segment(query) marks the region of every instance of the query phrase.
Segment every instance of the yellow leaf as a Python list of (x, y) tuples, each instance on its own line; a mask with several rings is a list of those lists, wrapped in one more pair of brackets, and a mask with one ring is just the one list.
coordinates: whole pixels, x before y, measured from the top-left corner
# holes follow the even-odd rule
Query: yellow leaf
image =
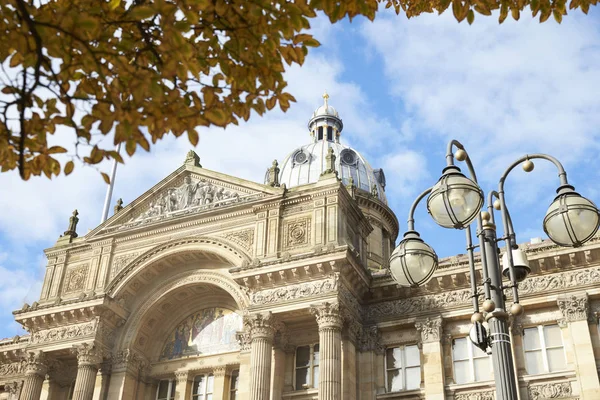
[(475, 15), (474, 16), (474, 11), (470, 9), (468, 12), (467, 16), (467, 20), (470, 25), (473, 23)]
[(109, 175), (103, 172), (101, 172), (102, 177), (104, 180), (106, 184), (110, 184), (110, 179)]
[(195, 129), (191, 129), (187, 132), (188, 134), (188, 138), (190, 142), (193, 146), (196, 146), (198, 144), (199, 140), (199, 136)]
[(556, 22), (560, 24), (562, 20), (562, 14), (560, 10), (556, 9), (554, 10), (553, 11), (553, 15)]
[(226, 124), (227, 118), (226, 116), (221, 109), (216, 109), (212, 108), (214, 109), (207, 110), (204, 115), (210, 123), (211, 123), (218, 126), (225, 126)]
[(119, 7), (120, 3), (121, 5), (121, 0), (110, 0), (109, 4), (109, 8), (112, 10), (114, 10)]

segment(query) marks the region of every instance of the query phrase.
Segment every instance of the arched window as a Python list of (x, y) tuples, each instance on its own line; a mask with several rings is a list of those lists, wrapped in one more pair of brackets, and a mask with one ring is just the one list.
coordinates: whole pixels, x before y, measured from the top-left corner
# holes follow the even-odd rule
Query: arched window
[(299, 390), (311, 388), (318, 388), (319, 376), (319, 344), (313, 344), (315, 345), (300, 346), (296, 348), (295, 363), (295, 389)]
[(213, 400), (214, 384), (214, 375), (199, 375), (194, 378), (192, 400)]

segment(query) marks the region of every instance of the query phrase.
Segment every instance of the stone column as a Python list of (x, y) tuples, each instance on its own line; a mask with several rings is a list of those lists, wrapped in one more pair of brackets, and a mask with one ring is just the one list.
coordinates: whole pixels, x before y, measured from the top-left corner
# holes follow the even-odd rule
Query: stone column
[(443, 351), (441, 342), (442, 336), (442, 317), (436, 317), (434, 318), (427, 318), (416, 322), (415, 326), (421, 337), (422, 348), (423, 372), (424, 380), (425, 398), (428, 400), (444, 400), (444, 369), (442, 357)]
[(93, 398), (92, 400), (107, 400), (108, 390), (110, 381), (111, 367), (110, 362), (106, 361), (101, 364), (97, 374)]
[(341, 378), (342, 361), (341, 350), (341, 331), (343, 323), (343, 319), (340, 312), (339, 304), (324, 303), (324, 304), (311, 307), (311, 311), (316, 317), (319, 328), (320, 356), (319, 385), (319, 389), (318, 400), (341, 400), (342, 385)]
[(191, 377), (188, 371), (176, 371), (175, 373), (176, 383), (176, 387), (175, 400), (187, 400), (191, 398), (192, 385), (190, 382)]
[(138, 386), (138, 380), (140, 375), (140, 371), (148, 365), (147, 360), (142, 355), (131, 349), (124, 349), (116, 352), (112, 358), (112, 367), (107, 396), (111, 400), (126, 400), (136, 399)]
[(93, 344), (84, 343), (73, 348), (72, 351), (77, 355), (78, 365), (77, 373), (73, 395), (73, 400), (92, 400), (94, 392), (99, 365), (102, 361), (102, 355), (98, 348)]
[(227, 378), (227, 372), (226, 367), (222, 366), (223, 367), (216, 367), (213, 371), (214, 380), (213, 387), (213, 399), (218, 399), (227, 400), (229, 397), (229, 388), (228, 384), (229, 380), (225, 378)]
[(20, 399), (23, 400), (39, 400), (41, 395), (42, 387), (47, 370), (46, 362), (44, 353), (40, 351), (36, 352), (28, 352), (25, 357), (25, 377), (21, 392)]
[(286, 361), (286, 351), (288, 348), (289, 337), (287, 333), (280, 331), (276, 336), (274, 342), (274, 348), (272, 358), (272, 364), (273, 366), (271, 376), (271, 400), (278, 400), (282, 398), (285, 383)]
[(271, 383), (271, 358), (273, 351), (273, 339), (275, 335), (275, 319), (270, 312), (259, 314), (254, 314), (249, 316), (244, 319), (244, 325), (250, 334), (250, 395), (249, 400), (265, 400), (269, 399), (269, 395)]
[(557, 302), (560, 310), (563, 316), (562, 324), (567, 323), (572, 342), (575, 358), (575, 367), (581, 389), (581, 399), (600, 399), (600, 383), (597, 372), (597, 366), (594, 357), (593, 349), (588, 321), (589, 305), (587, 293), (582, 293), (577, 295), (561, 296)]

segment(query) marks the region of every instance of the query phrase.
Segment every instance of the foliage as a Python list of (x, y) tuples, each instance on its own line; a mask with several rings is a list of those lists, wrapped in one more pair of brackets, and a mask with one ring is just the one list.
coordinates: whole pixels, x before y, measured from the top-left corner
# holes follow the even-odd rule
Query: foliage
[[(566, 0), (347, 0), (39, 0), (4, 0), (0, 5), (0, 149), (0, 167), (2, 172), (18, 168), (22, 179), (43, 174), (50, 178), (63, 172), (68, 175), (73, 171), (75, 157), (92, 166), (110, 158), (124, 162), (111, 143), (101, 140), (114, 131), (114, 144), (124, 143), (127, 154), (133, 155), (138, 146), (148, 151), (151, 145), (168, 134), (179, 136), (185, 134), (194, 146), (199, 140), (197, 127), (236, 125), (240, 119), (248, 120), (252, 111), (260, 115), (278, 105), (285, 112), (295, 98), (285, 90), (284, 65), (303, 64), (308, 48), (320, 45), (307, 31), (310, 27), (309, 20), (322, 11), (332, 22), (361, 15), (373, 20), (380, 4), (412, 17), (424, 12), (442, 12), (451, 5), (456, 19), (473, 21), (474, 11), (486, 15), (499, 8), (501, 23), (509, 12), (518, 20), (520, 10), (529, 5), (543, 22), (552, 13), (558, 22), (566, 12)], [(75, 151), (62, 165), (56, 155), (68, 152), (64, 147), (49, 145), (49, 136), (58, 131), (74, 133)], [(580, 7), (585, 12), (596, 0), (572, 0), (571, 7)]]

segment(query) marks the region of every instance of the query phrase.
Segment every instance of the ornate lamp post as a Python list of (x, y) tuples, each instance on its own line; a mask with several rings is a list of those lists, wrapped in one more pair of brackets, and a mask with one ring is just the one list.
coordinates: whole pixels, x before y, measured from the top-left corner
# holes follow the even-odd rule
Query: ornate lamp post
[[(518, 283), (526, 278), (530, 271), (525, 254), (517, 245), (511, 219), (506, 206), (504, 191), (504, 183), (509, 173), (517, 166), (522, 164), (524, 170), (529, 173), (534, 167), (532, 159), (543, 159), (551, 162), (557, 167), (560, 184), (557, 190), (557, 196), (550, 206), (543, 222), (544, 229), (552, 241), (560, 246), (579, 247), (597, 232), (600, 222), (599, 211), (593, 203), (579, 195), (568, 182), (566, 173), (559, 160), (544, 154), (535, 154), (522, 157), (509, 166), (500, 179), (497, 192), (491, 191), (488, 198), (488, 211), (481, 211), (485, 197), (477, 182), (477, 178), (469, 156), (460, 142), (453, 140), (448, 144), (446, 158), (447, 165), (437, 183), (422, 193), (414, 202), (409, 212), (408, 229), (403, 239), (392, 253), (389, 266), (392, 276), (400, 286), (418, 286), (426, 283), (437, 269), (438, 259), (434, 250), (422, 240), (414, 227), (414, 212), (419, 202), (428, 194), (427, 205), (429, 213), (437, 224), (446, 228), (465, 229), (469, 262), (473, 313), (471, 320), (480, 337), (490, 337), (476, 344), (483, 349), (491, 349), (496, 388), (496, 400), (517, 400), (517, 392), (508, 327), (508, 311), (505, 304), (504, 289), (512, 289), (513, 301), (509, 312), (519, 316), (524, 310), (519, 303)], [(476, 248), (480, 248), (483, 280), (483, 291), (479, 292), (473, 252)], [(497, 238), (494, 220), (494, 209), (501, 211), (504, 236)], [(477, 235), (480, 245), (472, 245), (471, 224), (477, 220)], [(454, 163), (454, 159), (465, 162), (471, 178), (466, 177)], [(500, 267), (498, 242), (505, 240), (506, 250)], [(479, 311), (479, 299), (482, 295), (484, 299), (482, 306), (485, 316)], [(488, 322), (490, 331), (488, 335), (482, 324), (484, 320)], [(503, 285), (502, 274), (510, 281)]]

